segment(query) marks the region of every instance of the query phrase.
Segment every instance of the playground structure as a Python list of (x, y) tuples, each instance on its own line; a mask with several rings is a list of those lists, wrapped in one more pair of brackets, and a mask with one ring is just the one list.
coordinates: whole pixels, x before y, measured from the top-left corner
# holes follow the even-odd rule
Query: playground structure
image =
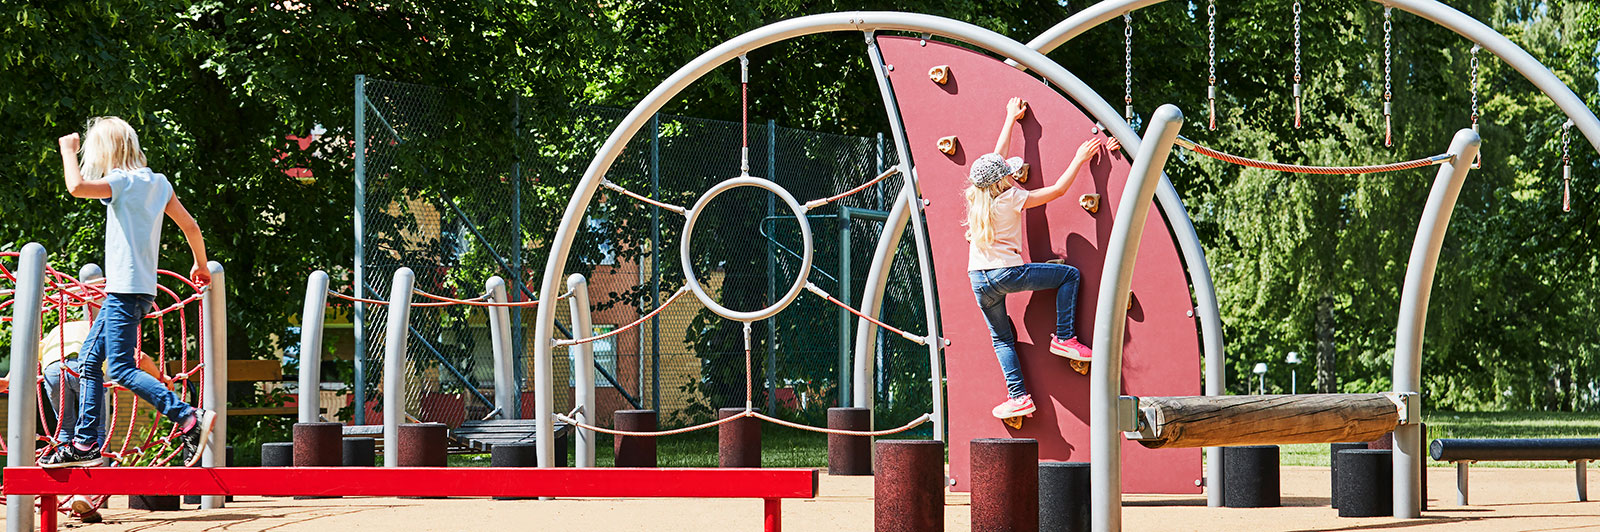
[[(923, 103), (890, 81), (896, 65), (888, 60), (894, 45), (940, 48), (941, 44), (920, 39), (877, 37), (877, 32), (906, 32), (963, 41), (1015, 62), (1018, 68), (1033, 72), (1072, 100), (1063, 109), (1075, 103), (1088, 115), (1081, 121), (1095, 124), (1117, 138), (1132, 156), (1120, 190), (1104, 182), (1100, 209), (1105, 212), (1095, 229), (1105, 230), (1104, 218), (1114, 218), (1104, 236), (1093, 240), (1103, 254), (1104, 263), (1099, 278), (1091, 338), (1097, 357), (1089, 376), (1087, 437), (1078, 441), (1083, 448), (1092, 450), (1094, 525), (1099, 530), (1120, 530), (1122, 448), (1129, 446), (1118, 439), (1118, 432), (1133, 433), (1132, 440), (1159, 441), (1161, 447), (1192, 447), (1244, 443), (1326, 442), (1390, 431), (1395, 432), (1395, 516), (1405, 518), (1419, 516), (1416, 476), (1420, 463), (1421, 441), (1415, 425), (1420, 413), (1420, 383), (1422, 335), (1433, 274), (1455, 199), (1478, 151), (1478, 136), (1468, 128), (1457, 133), (1447, 150), (1440, 155), (1393, 165), (1358, 168), (1319, 169), (1324, 172), (1343, 173), (1398, 170), (1436, 165), (1440, 166), (1417, 230), (1402, 293), (1400, 321), (1396, 334), (1395, 389), (1390, 393), (1335, 396), (1241, 396), (1255, 405), (1228, 405), (1227, 400), (1155, 396), (1135, 397), (1122, 395), (1124, 351), (1135, 361), (1137, 339), (1127, 340), (1135, 326), (1128, 323), (1130, 303), (1154, 302), (1161, 296), (1137, 293), (1134, 263), (1147, 248), (1146, 229), (1153, 200), (1170, 228), (1171, 257), (1181, 256), (1183, 270), (1193, 288), (1194, 314), (1206, 363), (1205, 394), (1215, 396), (1222, 395), (1222, 343), (1218, 309), (1201, 245), (1174, 189), (1161, 173), (1173, 145), (1232, 162), (1288, 171), (1320, 171), (1314, 168), (1269, 163), (1231, 156), (1179, 139), (1184, 117), (1175, 106), (1163, 106), (1150, 116), (1144, 137), (1137, 136), (1122, 115), (1070, 73), (1042, 54), (1086, 29), (1138, 8), (1157, 3), (1149, 0), (1114, 0), (1094, 5), (1044, 34), (1030, 47), (976, 26), (932, 16), (900, 13), (840, 13), (802, 17), (759, 28), (713, 48), (676, 72), (647, 96), (614, 131), (587, 170), (565, 212), (562, 225), (551, 242), (551, 251), (538, 292), (536, 331), (535, 374), (544, 376), (536, 382), (538, 465), (552, 467), (555, 423), (559, 419), (583, 430), (601, 430), (585, 423), (583, 405), (567, 416), (550, 410), (552, 386), (549, 380), (553, 350), (557, 347), (581, 348), (594, 337), (556, 341), (553, 332), (558, 302), (564, 297), (561, 283), (576, 229), (599, 186), (619, 190), (605, 181), (606, 170), (615, 160), (623, 144), (644, 125), (644, 121), (684, 87), (712, 69), (760, 47), (799, 36), (832, 31), (863, 32), (889, 117), (898, 151), (904, 158), (896, 172), (903, 184), (901, 196), (890, 215), (867, 284), (860, 309), (851, 309), (858, 317), (855, 406), (869, 406), (871, 385), (864, 354), (878, 328), (886, 328), (927, 345), (935, 383), (941, 379), (940, 367), (947, 344), (935, 312), (928, 312), (926, 336), (903, 332), (873, 318), (882, 300), (882, 277), (907, 223), (912, 227), (919, 263), (925, 277), (933, 278), (937, 234), (928, 227), (925, 211), (947, 200), (941, 197), (924, 201), (923, 187), (932, 188), (931, 183), (919, 183), (918, 167), (935, 168), (924, 153), (940, 149), (937, 139), (949, 136), (911, 129), (916, 120), (906, 109)], [(1509, 62), (1554, 99), (1596, 148), (1600, 150), (1600, 122), (1570, 91), (1527, 54), (1485, 26), (1441, 4), (1426, 1), (1404, 0), (1391, 3), (1455, 30)], [(13, 370), (18, 371), (18, 351), (30, 341), (37, 343), (38, 331), (37, 312), (27, 312), (39, 305), (44, 250), (31, 244), (22, 254), (13, 333)], [(407, 311), (413, 304), (409, 270), (398, 270), (388, 303), (391, 308), (387, 349), (385, 401), (398, 400), (399, 395), (389, 393), (388, 381), (404, 361)], [(770, 317), (807, 290), (826, 299), (838, 302), (806, 281), (804, 268), (780, 303), (751, 313), (722, 308), (694, 279), (692, 265), (684, 264), (689, 283), (674, 294), (675, 298), (691, 292), (710, 308), (726, 318), (744, 323), (748, 343), (750, 322)], [(801, 204), (778, 185), (743, 174), (711, 187), (691, 208), (677, 208), (686, 217), (684, 233), (691, 233), (696, 216), (719, 192), (742, 185), (763, 188), (782, 198), (805, 228), (804, 211), (826, 204), (829, 198)], [(28, 490), (44, 493), (58, 486), (82, 493), (112, 489), (80, 479), (100, 475), (96, 470), (80, 474), (23, 476)], [(31, 456), (32, 443), (19, 440), (19, 435), (31, 434), (32, 406), (25, 392), (22, 400), (13, 399), (10, 421), (13, 456)], [(241, 483), (236, 487), (200, 478), (205, 475), (175, 475), (169, 488), (178, 493), (243, 493), (244, 489), (263, 490), (262, 484)], [(1260, 429), (1272, 435), (1248, 439), (1241, 435), (1209, 439), (1185, 435), (1213, 432), (1219, 424), (1258, 414)], [(497, 356), (506, 325), (500, 318), (506, 307), (503, 285), (491, 280), (486, 288), (492, 294), (477, 300), (496, 309), (491, 324), (497, 332)], [(326, 276), (313, 275), (308, 285), (306, 323), (321, 310), (323, 302), (312, 300), (326, 295)], [(566, 286), (575, 324), (586, 311), (582, 279), (568, 279)], [(1337, 412), (1337, 417), (1300, 419), (1304, 430), (1291, 435), (1290, 417), (1317, 404)], [(925, 419), (932, 420), (936, 437), (943, 438), (945, 413), (941, 387), (934, 386), (934, 409)], [(18, 526), (19, 513), (32, 518), (23, 495), (8, 495), (9, 528)], [(928, 77), (920, 81), (944, 87), (963, 78), (961, 65), (944, 70), (945, 84)], [(1195, 408), (1215, 408), (1211, 421), (1186, 422), (1185, 411)], [(931, 285), (925, 285), (922, 302), (930, 309), (939, 308), (940, 298)], [(1220, 468), (1207, 472), (1208, 497), (1215, 496), (1220, 485)], [(397, 424), (402, 409), (399, 404), (385, 406), (385, 434), (391, 422)], [(507, 473), (464, 470), (460, 473), (469, 478)], [(301, 341), (314, 346), (321, 342), (308, 331)], [(586, 496), (618, 496), (615, 490), (599, 490)], [(924, 70), (902, 68), (901, 73), (921, 78)], [(217, 279), (212, 290), (220, 293), (220, 267), (212, 266)], [(768, 417), (754, 412), (747, 401), (744, 417)], [(400, 471), (384, 483), (403, 478), (414, 471)], [(286, 473), (262, 471), (260, 475), (281, 475), (280, 479), (293, 478)], [(683, 253), (686, 264), (690, 242), (685, 239)], [(33, 378), (31, 373), (15, 373), (23, 381)], [(207, 312), (219, 312), (220, 298)], [(704, 428), (736, 418), (728, 418), (693, 429)], [(439, 301), (443, 303), (464, 304), (469, 300)], [(130, 469), (127, 482), (138, 482)], [(207, 356), (215, 356), (217, 349), (206, 349)], [(643, 201), (659, 201), (633, 193)], [(1334, 433), (1340, 426), (1354, 431)], [(520, 495), (556, 493), (535, 493), (532, 488)], [(938, 180), (931, 169), (926, 178)], [(541, 482), (530, 473), (528, 482)], [(957, 433), (956, 423), (952, 422), (951, 435)], [(956, 420), (961, 414), (953, 413), (948, 418)], [(962, 401), (952, 396), (952, 406)], [(1217, 468), (1219, 460), (1208, 461)], [(1034, 176), (1043, 170), (1035, 166)], [(222, 369), (208, 364), (215, 372)], [(591, 473), (572, 473), (584, 477)], [(1068, 210), (1077, 206), (1061, 205)], [(855, 432), (864, 435), (878, 432)]]

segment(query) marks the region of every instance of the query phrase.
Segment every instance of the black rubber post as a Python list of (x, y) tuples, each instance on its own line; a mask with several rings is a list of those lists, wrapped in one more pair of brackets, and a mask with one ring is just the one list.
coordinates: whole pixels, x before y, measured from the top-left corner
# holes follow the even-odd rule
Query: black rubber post
[(1223, 506), (1242, 508), (1275, 507), (1281, 506), (1279, 467), (1279, 447), (1272, 445), (1223, 447), (1223, 463), (1225, 474), (1225, 482)]
[[(745, 417), (718, 426), (719, 458), (719, 467), (730, 468), (761, 468), (761, 421), (755, 418)], [(720, 408), (719, 419), (723, 419), (741, 414), (746, 410), (743, 408)]]
[(944, 528), (944, 443), (936, 440), (881, 440), (876, 442), (877, 468), (874, 480), (874, 530), (878, 532), (942, 532)]
[(1392, 450), (1350, 449), (1338, 452), (1334, 458), (1340, 471), (1337, 497), (1340, 502), (1337, 513), (1341, 517), (1376, 517), (1393, 515), (1392, 470)]
[[(833, 475), (872, 475), (872, 442), (870, 437), (835, 434), (827, 434), (828, 462), (828, 474)], [(871, 409), (850, 407), (840, 408), (828, 408), (827, 415), (827, 425), (829, 429), (857, 431), (871, 431)]]
[(359, 438), (344, 438), (341, 447), (341, 465), (352, 467), (375, 467), (377, 463), (375, 447), (376, 442), (374, 438), (363, 437)]
[(1038, 467), (1039, 515), (1039, 531), (1044, 532), (1086, 532), (1090, 530), (1090, 464), (1086, 462), (1040, 462)]
[(557, 435), (554, 440), (553, 451), (554, 467), (568, 467), (570, 463), (570, 458), (572, 445), (573, 435), (571, 431), (564, 434)]
[[(619, 436), (614, 437), (614, 447), (615, 467), (657, 467), (656, 437), (650, 436)], [(653, 410), (619, 410), (614, 412), (613, 423), (618, 431), (652, 432), (657, 430), (657, 412)]]
[[(491, 467), (537, 467), (537, 445), (532, 443), (506, 443), (504, 444), (497, 444), (491, 447)], [(494, 500), (522, 500), (528, 498), (520, 497), (495, 497)]]
[(293, 442), (272, 442), (262, 444), (261, 453), (261, 465), (264, 467), (289, 467), (293, 465)]
[(160, 511), (176, 511), (181, 510), (181, 497), (176, 495), (129, 495), (129, 508), (137, 510)]
[(1038, 440), (1014, 438), (971, 439), (970, 446), (971, 496), (971, 520), (973, 532), (1035, 532), (1039, 530)]
[(1340, 474), (1339, 463), (1336, 459), (1338, 452), (1349, 449), (1366, 449), (1368, 444), (1364, 442), (1341, 442), (1341, 443), (1329, 443), (1330, 451), (1329, 455), (1330, 467), (1330, 478), (1331, 482), (1330, 493), (1330, 504), (1332, 508), (1338, 508), (1340, 499), (1338, 494), (1339, 478)]
[(1419, 444), (1421, 448), (1419, 452), (1420, 460), (1420, 486), (1421, 494), (1419, 511), (1426, 511), (1428, 508), (1428, 478), (1427, 459), (1429, 452), (1428, 426), (1424, 423), (1420, 423), (1420, 428), (1421, 436)]
[[(234, 463), (233, 446), (230, 445), (225, 447), (225, 467), (233, 467)], [(182, 503), (188, 505), (198, 505), (201, 501), (201, 496), (195, 495), (184, 495)], [(101, 509), (109, 508), (108, 503), (112, 499), (108, 498), (101, 504)], [(234, 502), (234, 496), (230, 495), (226, 497), (225, 502)]]
[(448, 455), (447, 440), (448, 426), (440, 423), (400, 424), (398, 434), (400, 442), (397, 457), (398, 465), (402, 467), (443, 467), (447, 465)]

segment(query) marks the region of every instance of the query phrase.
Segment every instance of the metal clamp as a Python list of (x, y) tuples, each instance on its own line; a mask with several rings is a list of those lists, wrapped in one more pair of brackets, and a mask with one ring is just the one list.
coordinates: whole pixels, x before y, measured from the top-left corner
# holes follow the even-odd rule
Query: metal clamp
[(1399, 414), (1399, 425), (1409, 425), (1421, 423), (1421, 403), (1420, 394), (1413, 392), (1383, 392), (1385, 396), (1395, 403)]

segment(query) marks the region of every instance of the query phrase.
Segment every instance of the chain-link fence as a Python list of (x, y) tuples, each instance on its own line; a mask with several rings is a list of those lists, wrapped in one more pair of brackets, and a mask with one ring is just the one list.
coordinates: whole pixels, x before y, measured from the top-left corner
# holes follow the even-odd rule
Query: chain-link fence
[[(466, 296), (480, 294), (489, 275), (507, 277), (515, 300), (534, 300), (548, 242), (588, 161), (627, 112), (600, 108), (563, 109), (559, 123), (525, 121), (535, 105), (515, 97), (504, 102), (462, 103), (465, 95), (430, 87), (359, 78), (357, 100), (364, 131), (359, 137), (358, 203), (365, 209), (358, 243), (365, 294), (385, 298), (393, 272), (403, 265), (415, 271), (419, 290)], [(617, 408), (659, 409), (664, 428), (712, 419), (718, 407), (744, 406), (748, 383), (756, 406), (805, 423), (823, 425), (826, 408), (847, 402), (855, 318), (808, 292), (775, 317), (753, 324), (751, 382), (747, 383), (743, 326), (710, 313), (694, 296), (682, 297), (645, 325), (594, 344), (601, 423)], [(595, 334), (633, 323), (684, 285), (680, 250), (684, 217), (603, 189), (589, 208), (566, 269), (589, 277)], [(739, 187), (720, 195), (704, 209), (691, 236), (691, 262), (697, 276), (722, 305), (737, 310), (757, 310), (781, 298), (794, 281), (802, 245), (796, 216), (775, 196), (759, 188)], [(422, 420), (455, 423), (489, 414), (494, 381), (485, 312), (464, 307), (412, 309), (406, 411)], [(633, 139), (606, 177), (636, 193), (688, 207), (714, 184), (740, 174), (742, 124), (662, 114)], [(835, 135), (780, 127), (770, 121), (748, 125), (750, 175), (770, 178), (803, 202), (853, 189), (896, 162), (892, 148), (883, 139)], [(854, 307), (899, 181), (894, 177), (807, 215), (815, 243), (811, 281)], [(877, 415), (880, 426), (893, 426), (930, 411), (927, 350), (895, 335), (883, 334), (877, 347)], [(890, 276), (882, 317), (890, 323), (921, 331), (924, 318), (914, 252), (907, 237)], [(364, 316), (364, 366), (357, 398), (378, 405), (384, 309), (368, 308)], [(532, 417), (531, 310), (512, 316), (523, 417)], [(557, 404), (545, 409), (564, 412), (572, 404), (572, 361), (558, 348), (554, 372)], [(564, 307), (557, 313), (562, 337), (570, 336)]]

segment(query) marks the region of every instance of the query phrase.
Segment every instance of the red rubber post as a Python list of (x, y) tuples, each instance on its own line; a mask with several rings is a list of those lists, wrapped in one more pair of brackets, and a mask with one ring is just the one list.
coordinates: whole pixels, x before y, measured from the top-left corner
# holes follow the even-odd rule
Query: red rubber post
[(399, 434), (398, 464), (402, 467), (447, 467), (448, 450), (447, 445), (448, 426), (440, 423), (417, 423), (399, 425)]
[(298, 467), (312, 467), (341, 466), (343, 462), (343, 445), (342, 424), (335, 422), (318, 422), (314, 423), (297, 423), (292, 426), (293, 444), (293, 466)]
[[(625, 436), (619, 435), (614, 438), (615, 467), (657, 467), (657, 445), (655, 436)], [(658, 416), (655, 410), (619, 410), (614, 412), (613, 423), (617, 430), (635, 432), (653, 432), (658, 430), (657, 425)]]
[(941, 532), (944, 528), (945, 481), (944, 472), (944, 443), (936, 440), (881, 440), (876, 442), (877, 464), (874, 486), (874, 530), (881, 532)]
[(1038, 441), (1033, 439), (1005, 438), (972, 439), (970, 445), (971, 467), (971, 529), (975, 532), (1035, 532), (1039, 531), (1038, 488)]
[[(870, 437), (829, 433), (827, 437), (828, 461), (828, 474), (833, 475), (869, 475), (873, 474), (872, 463), (872, 442)], [(829, 408), (827, 412), (827, 428), (836, 430), (871, 431), (871, 408), (848, 408)]]
[[(761, 421), (752, 417), (745, 417), (718, 426), (719, 458), (719, 467), (730, 468), (761, 468)], [(719, 412), (719, 420), (740, 415), (746, 410), (742, 408), (721, 408)]]
[(764, 500), (764, 530), (767, 532), (781, 532), (781, 503), (782, 499), (774, 498), (768, 498)]

